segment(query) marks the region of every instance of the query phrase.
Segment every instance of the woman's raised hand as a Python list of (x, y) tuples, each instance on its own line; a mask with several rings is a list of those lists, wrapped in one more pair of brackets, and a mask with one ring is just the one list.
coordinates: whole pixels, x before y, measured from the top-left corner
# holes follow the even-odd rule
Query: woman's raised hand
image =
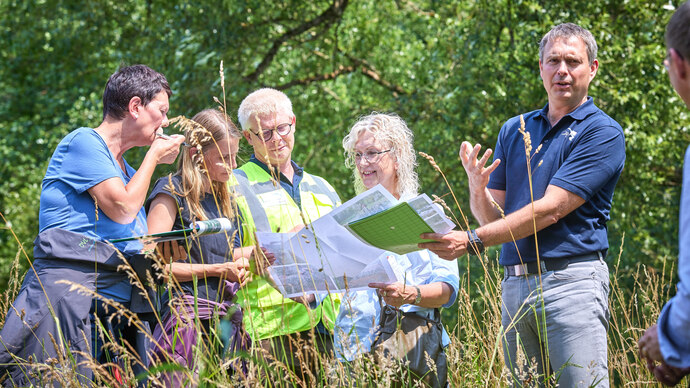
[(170, 164), (174, 162), (180, 150), (180, 147), (185, 140), (184, 136), (177, 134), (166, 136), (165, 137), (157, 136), (154, 140), (149, 151), (153, 153), (156, 156), (157, 164)]

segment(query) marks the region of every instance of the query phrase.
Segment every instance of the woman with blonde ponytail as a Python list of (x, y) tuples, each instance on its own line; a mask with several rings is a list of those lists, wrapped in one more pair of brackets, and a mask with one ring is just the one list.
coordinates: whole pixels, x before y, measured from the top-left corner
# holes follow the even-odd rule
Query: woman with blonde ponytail
[[(240, 230), (237, 210), (233, 204), (227, 183), (236, 165), (235, 159), (241, 134), (227, 116), (219, 110), (206, 109), (194, 116), (191, 122), (183, 123), (188, 147), (181, 152), (177, 173), (158, 179), (146, 204), (149, 233), (156, 233), (185, 228), (196, 221), (224, 217), (230, 219), (237, 227), (231, 232), (188, 238), (186, 242), (187, 260), (170, 264), (167, 268), (167, 288), (161, 299), (163, 320), (153, 333), (158, 343), (152, 345), (152, 362), (175, 362), (193, 369), (194, 349), (197, 345), (198, 331), (202, 331), (203, 343), (208, 345), (201, 352), (209, 357), (217, 357), (222, 346), (230, 352), (249, 348), (250, 339), (242, 327), (242, 311), (233, 301), (238, 290), (251, 279), (248, 256), (251, 250), (243, 251), (240, 247)], [(169, 376), (169, 383), (174, 386), (188, 385), (187, 375), (175, 374)], [(223, 330), (213, 324), (215, 316), (219, 316)], [(242, 372), (242, 368), (235, 368), (234, 372)]]

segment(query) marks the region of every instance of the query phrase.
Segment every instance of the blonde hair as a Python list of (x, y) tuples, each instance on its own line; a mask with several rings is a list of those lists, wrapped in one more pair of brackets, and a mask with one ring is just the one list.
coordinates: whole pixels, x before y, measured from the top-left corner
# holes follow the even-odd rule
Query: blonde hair
[[(188, 126), (184, 133), (187, 143), (196, 148), (196, 152), (192, 156), (186, 149), (182, 151), (178, 163), (178, 169), (175, 175), (181, 176), (182, 196), (186, 197), (191, 217), (200, 220), (207, 220), (208, 218), (200, 203), (201, 198), (205, 195), (204, 189), (209, 185), (212, 193), (214, 193), (221, 215), (225, 217), (231, 217), (234, 213), (229, 189), (227, 183), (210, 181), (208, 176), (203, 153), (212, 149), (217, 148), (220, 141), (226, 141), (227, 137), (240, 138), (241, 134), (226, 114), (216, 109), (206, 109), (193, 116), (192, 121), (196, 124)], [(230, 161), (225, 161), (226, 164), (230, 165)]]
[(346, 156), (346, 166), (353, 169), (355, 189), (358, 194), (366, 190), (366, 189), (356, 168), (355, 157), (355, 146), (361, 135), (368, 131), (378, 141), (391, 147), (391, 154), (397, 162), (397, 191), (401, 198), (417, 195), (419, 187), (417, 174), (415, 170), (417, 165), (415, 152), (413, 148), (413, 134), (403, 119), (394, 113), (385, 114), (373, 112), (368, 115), (360, 118), (352, 127), (349, 133), (343, 140), (343, 146)]
[(271, 114), (284, 113), (294, 116), (291, 102), (285, 93), (271, 88), (262, 88), (250, 93), (241, 103), (238, 110), (238, 120), (243, 130), (249, 130), (249, 120), (264, 117)]

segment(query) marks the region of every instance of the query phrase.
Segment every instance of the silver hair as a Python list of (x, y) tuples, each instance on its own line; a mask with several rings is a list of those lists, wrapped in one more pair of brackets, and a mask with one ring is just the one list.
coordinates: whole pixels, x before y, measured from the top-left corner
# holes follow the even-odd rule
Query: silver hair
[(380, 142), (390, 146), (392, 155), (397, 160), (397, 191), (401, 198), (416, 196), (419, 188), (418, 178), (415, 170), (417, 165), (415, 152), (413, 146), (413, 134), (403, 119), (394, 113), (388, 114), (374, 112), (361, 118), (352, 126), (349, 133), (343, 140), (343, 146), (346, 156), (346, 166), (353, 169), (356, 193), (360, 193), (366, 190), (356, 167), (355, 160), (355, 146), (361, 135), (368, 131)]
[(547, 43), (552, 42), (558, 39), (568, 39), (572, 37), (577, 37), (581, 39), (585, 45), (588, 57), (589, 65), (591, 66), (597, 57), (598, 48), (595, 40), (591, 32), (573, 23), (563, 23), (552, 28), (542, 39), (539, 46), (539, 58), (543, 63), (543, 56), (545, 47)]
[(238, 120), (243, 130), (250, 130), (249, 121), (258, 117), (264, 117), (271, 114), (285, 113), (294, 116), (291, 101), (285, 93), (271, 88), (262, 88), (250, 93), (241, 103), (238, 110)]

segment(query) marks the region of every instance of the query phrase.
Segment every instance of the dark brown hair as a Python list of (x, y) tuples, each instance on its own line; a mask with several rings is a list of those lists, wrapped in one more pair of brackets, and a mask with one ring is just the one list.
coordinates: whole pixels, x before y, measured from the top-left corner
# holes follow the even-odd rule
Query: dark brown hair
[(169, 97), (173, 94), (164, 75), (156, 71), (145, 65), (138, 64), (121, 68), (116, 73), (112, 74), (106, 84), (103, 95), (103, 120), (108, 116), (120, 120), (124, 119), (131, 99), (136, 96), (140, 98), (143, 105), (146, 106), (160, 91), (165, 91)]
[(666, 28), (665, 39), (667, 48), (674, 49), (683, 57), (685, 61), (690, 61), (690, 1), (687, 1), (680, 5), (671, 18)]

